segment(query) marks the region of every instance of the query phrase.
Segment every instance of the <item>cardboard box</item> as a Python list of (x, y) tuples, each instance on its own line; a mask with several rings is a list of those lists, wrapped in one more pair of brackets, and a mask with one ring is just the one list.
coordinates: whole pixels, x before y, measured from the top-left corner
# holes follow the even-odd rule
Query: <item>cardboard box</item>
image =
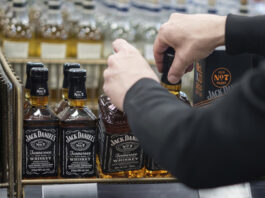
[(232, 56), (227, 54), (224, 50), (215, 50), (212, 54), (202, 61), (196, 62), (194, 76), (193, 100), (194, 106), (199, 106), (204, 103), (208, 103), (214, 99), (215, 99), (226, 94), (230, 91), (232, 86), (243, 76), (246, 71), (252, 68), (252, 55), (248, 54), (236, 55)]

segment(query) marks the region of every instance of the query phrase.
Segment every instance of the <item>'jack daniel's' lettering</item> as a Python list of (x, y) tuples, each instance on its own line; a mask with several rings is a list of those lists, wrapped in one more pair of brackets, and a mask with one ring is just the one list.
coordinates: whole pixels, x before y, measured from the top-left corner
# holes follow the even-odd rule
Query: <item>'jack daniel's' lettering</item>
[(67, 136), (66, 137), (66, 143), (68, 143), (74, 140), (81, 139), (85, 139), (89, 141), (94, 142), (95, 140), (95, 136), (92, 136), (92, 135), (79, 132), (76, 133), (78, 134), (74, 134)]
[(26, 142), (29, 142), (35, 139), (40, 138), (45, 138), (49, 139), (54, 142), (56, 138), (57, 137), (53, 134), (45, 132), (40, 131), (36, 131), (38, 132), (32, 134), (26, 135), (25, 134), (26, 140)]
[(128, 135), (123, 136), (125, 137), (120, 137), (116, 139), (111, 140), (111, 146), (116, 146), (114, 145), (119, 144), (123, 142), (132, 141), (138, 142), (138, 140), (135, 136), (129, 135), (131, 136)]

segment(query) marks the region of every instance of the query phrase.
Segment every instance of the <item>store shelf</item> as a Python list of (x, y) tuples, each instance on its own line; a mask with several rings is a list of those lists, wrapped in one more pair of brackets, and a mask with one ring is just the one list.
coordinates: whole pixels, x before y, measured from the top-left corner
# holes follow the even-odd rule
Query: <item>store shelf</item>
[(5, 188), (9, 186), (8, 183), (0, 183), (0, 188)]
[[(69, 58), (65, 59), (48, 59), (34, 58), (20, 59), (8, 58), (8, 62), (11, 63), (18, 63), (35, 62), (39, 62), (53, 64), (62, 64), (66, 62), (77, 62), (81, 64), (91, 64), (106, 65), (107, 63), (107, 59), (74, 59)], [(155, 65), (155, 62), (153, 61), (149, 61), (147, 62), (151, 65)]]
[(177, 179), (172, 177), (172, 178), (127, 178), (119, 178), (103, 179), (99, 178), (91, 179), (66, 179), (23, 179), (22, 182), (23, 185), (32, 185), (51, 184), (65, 184), (84, 183), (139, 183), (168, 183), (177, 182)]

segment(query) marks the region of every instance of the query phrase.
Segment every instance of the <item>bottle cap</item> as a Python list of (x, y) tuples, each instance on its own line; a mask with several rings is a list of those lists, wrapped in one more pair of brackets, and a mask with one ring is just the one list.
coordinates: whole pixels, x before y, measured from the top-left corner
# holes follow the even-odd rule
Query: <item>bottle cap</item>
[(12, 3), (13, 3), (13, 7), (17, 7), (17, 8), (26, 6), (27, 2), (26, 0), (13, 0)]
[(63, 84), (63, 88), (68, 88), (69, 84), (68, 86), (68, 79), (69, 81), (68, 77), (68, 74), (70, 69), (79, 68), (81, 67), (79, 63), (65, 63), (63, 66), (64, 77)]
[(36, 67), (31, 69), (31, 74), (30, 72), (31, 79), (39, 79), (48, 80), (48, 68), (42, 68)]
[(86, 70), (84, 69), (70, 69), (69, 72), (69, 77), (70, 81), (72, 79), (82, 78), (85, 79), (86, 77)]
[(86, 99), (87, 97), (85, 84), (86, 78), (86, 70), (82, 69), (70, 69), (69, 72), (68, 76), (69, 80), (69, 87), (68, 98), (71, 99)]
[(93, 10), (95, 8), (95, 4), (94, 0), (85, 0), (82, 2), (83, 6), (84, 9), (88, 9)]
[(163, 65), (163, 72), (161, 80), (162, 82), (168, 85), (176, 85), (182, 83), (180, 82), (179, 82), (175, 84), (170, 83), (168, 80), (168, 75), (169, 71), (174, 59), (175, 55), (175, 50), (171, 47), (167, 49), (164, 54)]
[(35, 67), (42, 68), (44, 67), (44, 64), (42, 63), (38, 63), (28, 62), (26, 66), (26, 70), (27, 78), (25, 87), (26, 89), (30, 89), (31, 85), (30, 87), (30, 73), (31, 69)]
[(26, 73), (28, 77), (30, 74), (31, 69), (35, 67), (39, 67), (43, 68), (44, 66), (44, 64), (43, 63), (33, 62), (28, 62), (26, 66)]
[(46, 68), (42, 68), (36, 67), (31, 69), (31, 90), (30, 92), (31, 96), (47, 96), (49, 95), (48, 84), (47, 86), (48, 76), (48, 69)]
[(61, 5), (61, 1), (59, 0), (49, 0), (48, 3), (48, 8), (50, 9), (54, 9), (55, 10), (60, 9)]

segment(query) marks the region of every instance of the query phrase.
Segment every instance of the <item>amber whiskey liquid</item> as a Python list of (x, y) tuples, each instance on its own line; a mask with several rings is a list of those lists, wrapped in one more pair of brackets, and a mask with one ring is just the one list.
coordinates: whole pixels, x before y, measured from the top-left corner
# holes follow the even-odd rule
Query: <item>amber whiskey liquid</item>
[(37, 178), (58, 177), (58, 129), (59, 121), (55, 114), (51, 112), (48, 106), (48, 95), (49, 95), (47, 83), (48, 79), (48, 68), (32, 68), (31, 71), (31, 107), (24, 115), (24, 121), (23, 144), (23, 178)]
[(144, 154), (142, 149), (138, 140), (130, 131), (127, 120), (126, 116), (121, 112), (112, 104), (107, 96), (102, 95), (99, 99), (99, 150), (97, 163), (99, 174), (101, 178), (140, 178), (144, 176)]
[(34, 37), (34, 32), (32, 28), (29, 23), (28, 13), (26, 7), (26, 1), (24, 0), (14, 0), (13, 2), (12, 13), (12, 17), (8, 20), (4, 27), (3, 32), (3, 50), (5, 54), (8, 58), (27, 58), (28, 56), (32, 56), (34, 53), (35, 48)]
[(97, 129), (96, 131), (97, 121), (96, 117), (85, 105), (85, 101), (87, 96), (85, 86), (86, 70), (80, 69), (69, 69), (69, 77), (70, 81), (68, 99), (69, 97), (70, 108), (61, 116), (60, 133), (61, 138), (60, 141), (60, 153), (61, 157), (60, 172), (60, 176), (66, 178), (96, 177), (96, 147)]

